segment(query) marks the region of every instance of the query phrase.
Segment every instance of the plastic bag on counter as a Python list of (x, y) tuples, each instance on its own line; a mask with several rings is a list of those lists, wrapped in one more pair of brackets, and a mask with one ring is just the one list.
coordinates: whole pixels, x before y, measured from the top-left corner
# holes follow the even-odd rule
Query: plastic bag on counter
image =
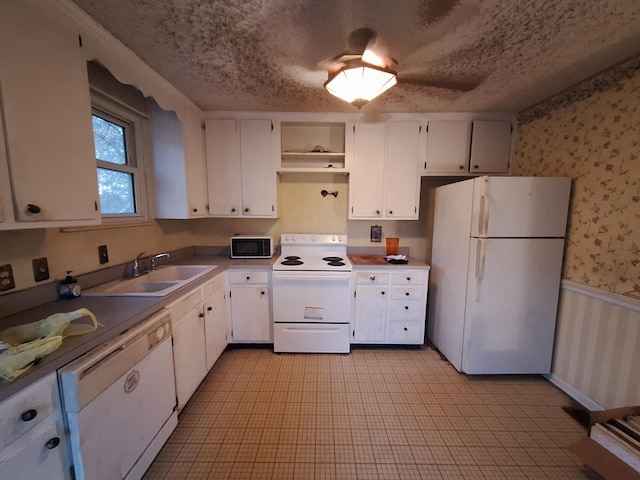
[[(0, 333), (0, 380), (11, 381), (25, 372), (42, 358), (60, 347), (64, 338), (68, 336), (87, 334), (96, 330), (100, 324), (93, 313), (83, 308), (70, 312), (53, 314), (42, 320), (23, 325), (8, 328)], [(73, 325), (70, 323), (88, 316), (92, 323), (77, 323)]]

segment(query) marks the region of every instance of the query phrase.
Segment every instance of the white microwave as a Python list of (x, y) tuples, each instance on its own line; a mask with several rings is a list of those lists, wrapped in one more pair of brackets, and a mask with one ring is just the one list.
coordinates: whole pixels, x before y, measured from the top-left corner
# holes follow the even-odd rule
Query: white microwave
[(273, 237), (269, 236), (249, 235), (239, 235), (231, 237), (230, 242), (231, 258), (271, 258), (274, 254), (274, 244)]

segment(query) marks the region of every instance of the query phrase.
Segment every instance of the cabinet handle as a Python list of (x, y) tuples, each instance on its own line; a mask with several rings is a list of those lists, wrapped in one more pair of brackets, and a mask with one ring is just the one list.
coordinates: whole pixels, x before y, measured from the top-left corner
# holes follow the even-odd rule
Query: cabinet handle
[(198, 211), (198, 209), (197, 208), (193, 208), (193, 211), (194, 213)]
[(213, 309), (213, 307), (209, 306), (207, 307), (207, 311), (212, 311)]
[(406, 292), (405, 295), (408, 296), (410, 295), (410, 292)]
[(248, 213), (250, 211), (249, 208), (245, 208), (244, 211), (244, 213)]
[(380, 213), (380, 210), (377, 210), (375, 211), (376, 215), (380, 215), (381, 211)]
[(261, 291), (261, 295), (265, 295), (265, 291)]
[(373, 281), (375, 281), (376, 277), (374, 276), (370, 276), (370, 280)]
[(57, 447), (60, 443), (60, 441), (59, 437), (53, 437), (45, 443), (45, 447), (48, 449), (53, 449)]
[(389, 215), (392, 215), (393, 213), (394, 212), (390, 210), (389, 213)]
[(21, 419), (26, 422), (28, 422), (36, 418), (37, 414), (37, 410), (33, 409), (29, 409), (21, 414)]
[(478, 169), (479, 167), (479, 165), (474, 165), (474, 169)]
[(408, 331), (408, 328), (406, 327), (404, 327), (404, 331)]
[(252, 278), (249, 276), (247, 276), (246, 279), (248, 281)]
[(460, 165), (459, 168), (460, 170), (464, 170), (464, 166), (462, 165)]
[(385, 295), (385, 291), (381, 291), (381, 295)]
[(407, 281), (411, 281), (411, 277), (406, 277)]
[(204, 313), (200, 312), (198, 316), (201, 318), (203, 318), (205, 316)]
[(236, 209), (234, 208), (232, 208), (231, 211), (233, 213), (235, 213)]
[(38, 206), (34, 204), (28, 204), (27, 207), (27, 211), (32, 214), (37, 214), (41, 212), (41, 208)]
[(405, 306), (405, 310), (408, 310), (410, 308), (407, 306)]

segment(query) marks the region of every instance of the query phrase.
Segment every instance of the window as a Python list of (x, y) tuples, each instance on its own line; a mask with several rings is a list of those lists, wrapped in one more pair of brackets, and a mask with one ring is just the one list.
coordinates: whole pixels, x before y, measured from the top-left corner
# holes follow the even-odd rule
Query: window
[(105, 224), (124, 223), (136, 223), (146, 221), (143, 167), (143, 151), (141, 138), (147, 131), (145, 118), (139, 114), (118, 102), (101, 95), (94, 91), (92, 95), (92, 120), (101, 213)]

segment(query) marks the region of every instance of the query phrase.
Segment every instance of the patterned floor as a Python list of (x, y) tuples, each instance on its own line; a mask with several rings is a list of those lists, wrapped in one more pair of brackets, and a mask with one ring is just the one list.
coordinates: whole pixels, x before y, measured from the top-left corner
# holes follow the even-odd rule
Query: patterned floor
[(600, 479), (564, 447), (586, 434), (585, 429), (561, 408), (571, 404), (568, 397), (540, 376), (469, 377), (459, 374), (433, 350), (426, 347), (422, 349), (378, 349), (356, 348), (348, 355), (277, 354), (265, 348), (239, 348), (226, 350), (179, 416), (178, 426), (146, 474), (145, 480), (168, 479), (385, 479)]

